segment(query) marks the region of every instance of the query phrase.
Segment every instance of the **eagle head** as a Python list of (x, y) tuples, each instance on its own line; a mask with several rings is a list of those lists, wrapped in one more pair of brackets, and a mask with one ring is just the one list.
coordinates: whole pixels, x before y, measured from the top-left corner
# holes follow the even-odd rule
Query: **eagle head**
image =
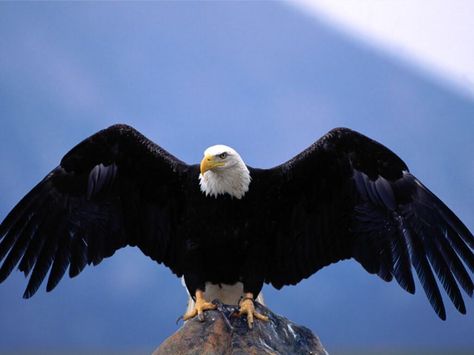
[(227, 194), (239, 199), (243, 197), (249, 188), (251, 178), (248, 168), (238, 153), (230, 147), (223, 145), (215, 145), (206, 149), (200, 165), (200, 174), (199, 178), (201, 191), (207, 195), (216, 197), (222, 194)]

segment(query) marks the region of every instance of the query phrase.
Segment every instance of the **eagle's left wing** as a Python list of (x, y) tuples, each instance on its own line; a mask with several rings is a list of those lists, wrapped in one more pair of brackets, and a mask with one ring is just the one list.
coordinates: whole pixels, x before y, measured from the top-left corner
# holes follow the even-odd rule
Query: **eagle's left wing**
[(262, 203), (259, 207), (268, 223), (265, 227), (270, 258), (265, 281), (279, 288), (285, 285), (297, 283), (325, 266), (343, 259), (354, 258), (369, 272), (377, 274), (388, 282), (394, 277), (405, 290), (414, 294), (415, 288), (412, 272), (413, 266), (432, 305), (440, 318), (445, 319), (445, 310), (433, 270), (456, 307), (461, 313), (465, 313), (465, 306), (457, 283), (472, 297), (474, 286), (464, 266), (463, 261), (474, 273), (474, 237), (449, 208), (425, 187), (408, 169), (402, 160), (382, 145), (356, 132), (343, 128), (333, 130), (287, 163), (268, 170), (253, 169), (252, 175), (254, 187), (263, 191)]

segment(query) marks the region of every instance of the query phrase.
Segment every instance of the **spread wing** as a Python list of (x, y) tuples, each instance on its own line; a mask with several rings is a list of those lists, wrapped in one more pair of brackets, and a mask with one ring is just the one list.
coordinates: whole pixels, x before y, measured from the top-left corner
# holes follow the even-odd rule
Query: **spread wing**
[(0, 272), (0, 282), (4, 281), (19, 262), (19, 270), (27, 275), (31, 273), (24, 297), (29, 299), (36, 291), (50, 269), (47, 290), (52, 290), (61, 279), (69, 266), (69, 277), (74, 277), (82, 271), (86, 264), (98, 264), (106, 257), (113, 255), (116, 250), (127, 245), (136, 246), (153, 259), (168, 266), (178, 275), (182, 273), (179, 258), (179, 235), (175, 232), (180, 218), (180, 204), (183, 198), (185, 176), (189, 166), (175, 158), (132, 128), (124, 125), (116, 125), (99, 132), (80, 143), (64, 156), (59, 166), (52, 171), (19, 202), (0, 225), (0, 261), (4, 259)]
[(410, 173), (402, 160), (382, 145), (362, 135), (347, 129), (334, 129), (289, 162), (268, 170), (254, 170), (252, 174), (255, 184), (265, 192), (267, 204), (263, 209), (270, 223), (266, 227), (270, 252), (269, 269), (266, 273), (266, 281), (278, 288), (290, 284), (295, 284), (325, 266), (343, 259), (354, 258), (369, 272), (376, 274), (388, 282), (394, 277), (404, 289), (411, 293), (415, 293), (412, 266), (418, 276), (429, 300), (440, 318), (445, 319), (445, 310), (435, 278), (435, 274), (458, 310), (465, 314), (465, 306), (458, 285), (471, 297), (473, 292), (473, 284), (464, 264), (474, 272), (474, 237), (451, 210)]

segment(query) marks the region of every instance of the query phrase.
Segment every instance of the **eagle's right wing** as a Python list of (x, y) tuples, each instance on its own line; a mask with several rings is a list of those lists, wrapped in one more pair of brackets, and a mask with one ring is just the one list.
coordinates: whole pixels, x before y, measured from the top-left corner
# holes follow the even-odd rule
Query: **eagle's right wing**
[(187, 176), (190, 167), (174, 157), (129, 126), (123, 125), (114, 125), (84, 140), (64, 156), (59, 166), (54, 169), (17, 204), (0, 225), (0, 261), (5, 258), (0, 270), (0, 282), (4, 281), (19, 261), (19, 270), (24, 272), (26, 276), (32, 271), (24, 297), (29, 298), (35, 293), (50, 269), (47, 290), (52, 290), (60, 280), (69, 266), (69, 277), (74, 277), (81, 272), (86, 264), (98, 264), (106, 257), (113, 255), (116, 250), (127, 245), (137, 246), (151, 258), (170, 267), (175, 274), (182, 275), (179, 251), (180, 238), (177, 230), (181, 217), (181, 204), (185, 195)]

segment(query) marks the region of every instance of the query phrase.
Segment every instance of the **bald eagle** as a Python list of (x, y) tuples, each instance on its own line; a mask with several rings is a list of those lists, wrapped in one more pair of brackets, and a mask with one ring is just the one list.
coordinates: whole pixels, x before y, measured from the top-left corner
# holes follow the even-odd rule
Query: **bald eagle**
[(224, 144), (207, 148), (200, 165), (189, 165), (179, 160), (129, 126), (114, 125), (91, 136), (70, 150), (56, 167), (23, 198), (4, 219), (0, 227), (0, 282), (4, 281), (16, 265), (27, 276), (31, 273), (24, 295), (27, 299), (34, 294), (49, 272), (46, 291), (54, 290), (69, 266), (69, 277), (77, 276), (88, 263), (96, 265), (122, 247), (135, 246), (157, 263), (162, 263), (182, 278), (196, 305), (183, 316), (186, 320), (213, 308), (211, 289), (240, 285), (240, 314), (246, 316), (250, 328), (255, 319), (267, 320), (266, 316), (255, 312), (254, 299), (266, 282), (279, 289), (286, 285), (295, 285), (327, 265), (353, 257), (369, 272), (387, 281), (396, 280), (402, 288), (411, 293), (416, 292), (412, 269), (416, 272), (427, 297), (438, 316), (444, 321), (446, 314), (435, 273), (459, 313), (467, 312), (459, 287), (472, 297), (474, 287), (466, 266), (474, 273), (474, 236), (451, 210), (410, 173), (404, 162), (386, 147), (358, 133), (345, 128), (334, 129), (289, 161), (270, 170), (248, 167), (236, 151)]

